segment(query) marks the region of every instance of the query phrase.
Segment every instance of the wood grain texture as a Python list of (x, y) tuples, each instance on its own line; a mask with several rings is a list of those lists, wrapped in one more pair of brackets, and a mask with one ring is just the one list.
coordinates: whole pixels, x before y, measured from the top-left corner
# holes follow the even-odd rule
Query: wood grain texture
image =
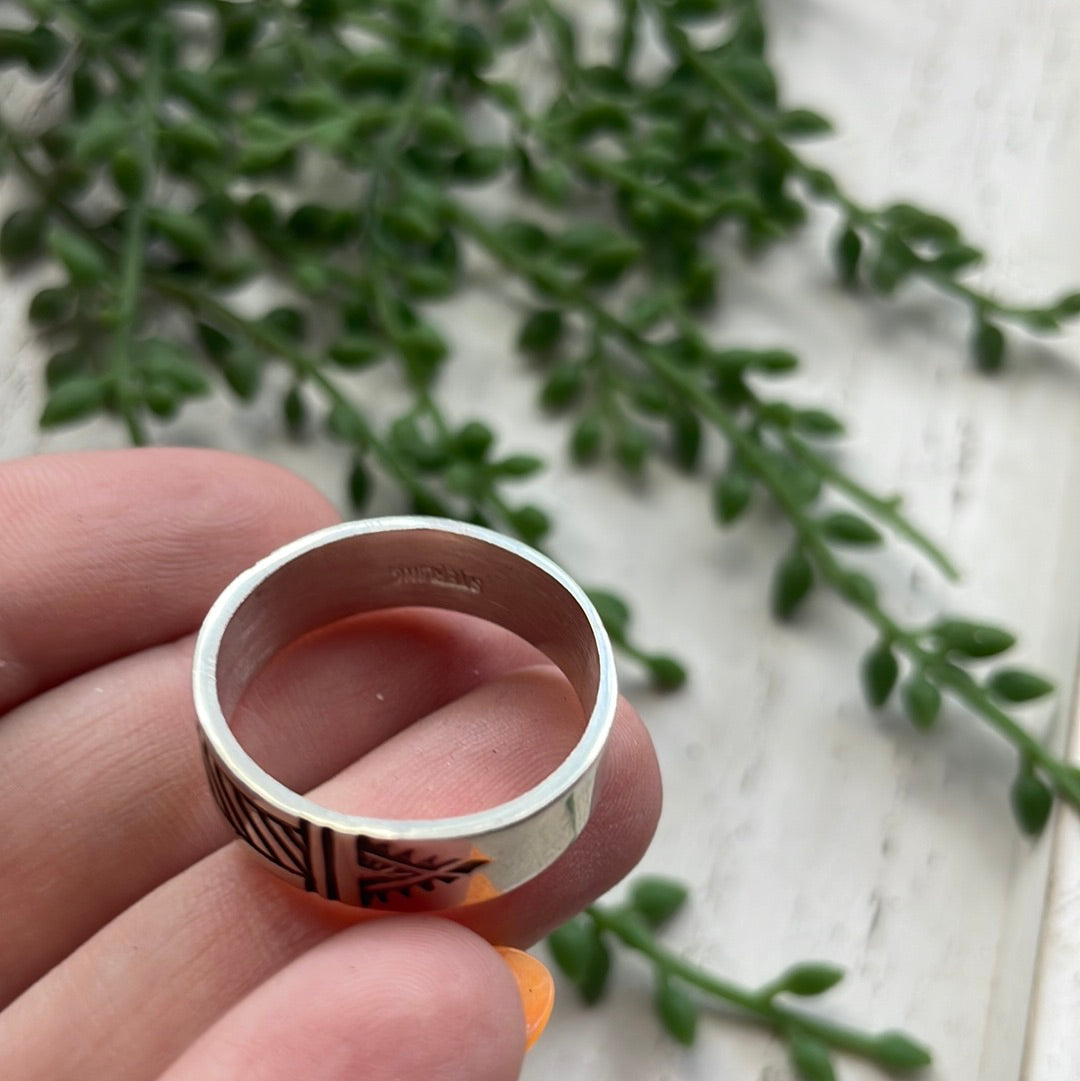
[[(868, 629), (831, 600), (816, 597), (795, 627), (776, 627), (766, 613), (767, 580), (786, 543), (770, 514), (758, 513), (729, 536), (716, 533), (696, 482), (655, 469), (639, 493), (600, 473), (579, 474), (558, 463), (535, 487), (535, 496), (560, 512), (553, 552), (584, 582), (615, 585), (635, 599), (641, 637), (688, 659), (694, 678), (685, 693), (660, 699), (625, 681), (654, 732), (667, 782), (666, 813), (644, 867), (691, 882), (694, 902), (669, 939), (694, 960), (754, 984), (801, 957), (827, 958), (850, 969), (849, 979), (821, 1004), (830, 1014), (870, 1028), (905, 1027), (935, 1049), (938, 1066), (927, 1076), (955, 1081), (1073, 1081), (1079, 1074), (1080, 844), (1076, 817), (1058, 817), (1056, 846), (1020, 840), (1005, 805), (1015, 756), (959, 710), (947, 712), (933, 736), (919, 736), (893, 711), (869, 717), (859, 694), (853, 658), (872, 642)], [(916, 618), (946, 607), (1005, 622), (1022, 633), (1019, 658), (1070, 683), (1080, 642), (1080, 338), (1075, 332), (1046, 345), (1019, 340), (1010, 373), (995, 381), (974, 375), (965, 355), (966, 324), (957, 308), (920, 289), (887, 303), (853, 298), (835, 289), (824, 250), (835, 222), (823, 214), (800, 244), (752, 264), (731, 260), (722, 339), (794, 347), (806, 361), (798, 389), (807, 402), (825, 402), (853, 422), (841, 453), (872, 487), (902, 491), (913, 516), (958, 559), (964, 582), (950, 589), (901, 551), (875, 562), (889, 603)], [(985, 282), (1006, 295), (1038, 301), (1080, 281), (1080, 8), (1073, 0), (776, 0), (770, 9), (774, 51), (791, 98), (837, 118), (840, 134), (808, 151), (869, 203), (909, 197), (950, 214), (992, 255)], [(742, 1078), (783, 1081), (791, 1076), (782, 1046), (761, 1032), (709, 1018), (694, 1050), (676, 1048), (649, 1015), (647, 970), (624, 957), (609, 1005), (587, 1012), (562, 993), (550, 1029), (528, 1058), (526, 1079)], [(535, 389), (510, 357), (514, 322), (501, 297), (473, 296), (449, 324), (463, 359), (447, 372), (446, 391), (457, 412), (502, 415), (507, 449), (553, 451), (563, 432), (534, 409)], [(35, 431), (40, 357), (21, 322), (29, 285), (19, 280), (0, 291), (0, 457), (76, 445), (121, 444), (121, 432), (97, 424), (44, 440)], [(269, 409), (243, 413), (217, 403), (162, 433), (170, 441), (219, 443), (286, 462), (338, 496), (345, 466), (327, 448), (292, 449), (278, 439)], [(1029, 711), (1030, 723), (1062, 747), (1068, 716), (1061, 707)], [(1032, 1024), (1028, 1020), (1051, 851), (1056, 857)], [(839, 1076), (854, 1081), (881, 1075), (843, 1060)]]

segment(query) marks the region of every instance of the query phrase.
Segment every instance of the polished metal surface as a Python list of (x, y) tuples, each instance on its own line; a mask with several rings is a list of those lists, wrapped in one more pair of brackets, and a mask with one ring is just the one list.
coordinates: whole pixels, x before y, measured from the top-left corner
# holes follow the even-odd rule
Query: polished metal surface
[[(526, 546), (488, 530), (443, 519), (396, 517), (345, 523), (313, 533), (279, 549), (236, 578), (219, 597), (204, 621), (194, 650), (193, 683), (204, 761), (215, 802), (235, 830), (273, 871), (302, 888), (348, 904), (397, 910), (449, 908), (489, 899), (532, 878), (560, 856), (584, 828), (591, 810), (596, 771), (613, 722), (617, 694), (612, 649), (596, 610), (580, 587), (550, 560)], [(362, 612), (414, 605), (452, 609), (497, 623), (538, 647), (565, 673), (588, 718), (582, 736), (565, 761), (538, 785), (512, 800), (481, 812), (443, 819), (397, 820), (341, 814), (288, 789), (254, 762), (231, 732), (228, 721), (249, 684), (275, 653), (307, 632)]]

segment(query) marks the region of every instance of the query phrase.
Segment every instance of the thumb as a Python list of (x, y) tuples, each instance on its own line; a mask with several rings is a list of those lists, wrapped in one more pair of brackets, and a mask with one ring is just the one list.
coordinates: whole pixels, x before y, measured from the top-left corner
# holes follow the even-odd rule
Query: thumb
[[(520, 968), (531, 960), (513, 950), (507, 959), (481, 938), (459, 926), (437, 918), (391, 917), (366, 922), (339, 933), (286, 966), (242, 1000), (210, 1028), (162, 1076), (160, 1081), (351, 1081), (513, 1081), (518, 1078), (526, 1045), (527, 1015), (537, 1013), (535, 998), (530, 1006)], [(535, 974), (547, 975), (538, 962), (532, 962)]]

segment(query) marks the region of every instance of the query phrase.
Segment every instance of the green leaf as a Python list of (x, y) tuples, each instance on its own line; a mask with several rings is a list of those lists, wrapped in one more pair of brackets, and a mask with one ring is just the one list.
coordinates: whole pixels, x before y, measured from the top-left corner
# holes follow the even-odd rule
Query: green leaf
[(877, 591), (874, 582), (865, 575), (858, 572), (848, 572), (840, 581), (837, 587), (844, 597), (851, 603), (858, 606), (871, 605), (876, 601)]
[(1015, 645), (1016, 639), (1012, 633), (1002, 628), (960, 619), (942, 619), (931, 629), (944, 653), (954, 653), (967, 658), (979, 659), (994, 656), (1007, 651)]
[(566, 119), (566, 129), (570, 138), (583, 141), (604, 133), (620, 134), (629, 132), (632, 127), (632, 121), (624, 106), (614, 101), (595, 98), (574, 109)]
[(210, 394), (211, 386), (202, 366), (187, 347), (166, 339), (151, 337), (137, 342), (132, 350), (138, 369), (149, 381), (167, 385), (176, 396), (204, 396)]
[(586, 414), (576, 424), (571, 435), (570, 448), (571, 457), (576, 464), (585, 465), (594, 461), (600, 453), (604, 432), (604, 424), (602, 418), (594, 414)]
[(587, 592), (601, 619), (613, 639), (620, 642), (625, 640), (629, 627), (631, 616), (630, 610), (624, 601), (618, 596), (608, 591), (590, 588)]
[(430, 384), (438, 365), (449, 355), (449, 346), (445, 339), (434, 326), (426, 322), (421, 322), (402, 331), (396, 339), (395, 343), (405, 361), (410, 378), (416, 386), (424, 387)]
[(932, 260), (934, 267), (951, 275), (971, 268), (981, 263), (985, 257), (981, 250), (965, 243), (960, 243), (947, 247)]
[(540, 399), (543, 406), (551, 410), (560, 410), (569, 406), (580, 394), (584, 387), (584, 373), (582, 365), (576, 361), (565, 361), (555, 366), (550, 372), (541, 389)]
[(898, 235), (888, 233), (881, 242), (870, 264), (869, 277), (872, 284), (884, 295), (891, 295), (911, 274), (919, 262), (915, 253)]
[(48, 246), (54, 257), (63, 264), (74, 284), (83, 286), (103, 283), (109, 276), (109, 269), (98, 247), (86, 238), (55, 223), (48, 232)]
[(362, 447), (367, 444), (368, 434), (363, 420), (349, 404), (341, 400), (335, 400), (331, 406), (326, 419), (326, 430), (331, 437), (342, 442)]
[(858, 278), (858, 271), (863, 249), (863, 243), (859, 234), (852, 225), (848, 223), (839, 234), (834, 244), (833, 255), (841, 282), (848, 287), (854, 285)]
[(48, 219), (46, 212), (40, 207), (31, 207), (16, 210), (8, 216), (0, 230), (0, 257), (10, 263), (27, 263), (43, 255), (45, 246), (45, 235)]
[(782, 135), (792, 138), (815, 137), (829, 134), (834, 130), (831, 122), (821, 114), (812, 110), (801, 108), (788, 110), (781, 114), (778, 124), (778, 132)]
[(647, 293), (634, 299), (628, 306), (626, 317), (627, 321), (632, 328), (639, 332), (645, 332), (651, 329), (664, 319), (667, 311), (667, 301), (663, 295), (654, 293)]
[(698, 1015), (698, 1007), (696, 1002), (682, 986), (666, 978), (662, 978), (658, 984), (654, 1004), (655, 1009), (666, 1030), (681, 1044), (688, 1046), (694, 1044)]
[(740, 468), (732, 468), (717, 477), (713, 489), (713, 514), (719, 523), (726, 526), (735, 522), (747, 509), (751, 500), (753, 489), (753, 478), (749, 472)]
[(51, 326), (65, 321), (74, 310), (75, 298), (71, 288), (54, 287), (41, 290), (34, 295), (28, 308), (28, 319), (35, 326)]
[(510, 219), (502, 223), (498, 229), (500, 240), (510, 249), (517, 254), (525, 256), (534, 256), (546, 250), (550, 244), (551, 239), (546, 231), (534, 222), (517, 219)]
[(295, 342), (302, 341), (306, 335), (307, 323), (304, 315), (298, 308), (282, 305), (266, 311), (263, 317), (264, 324), (275, 333), (283, 336), (290, 341)]
[(418, 135), (426, 144), (459, 151), (468, 141), (468, 132), (459, 114), (444, 105), (432, 103), (421, 115), (417, 124)]
[(874, 1039), (874, 1056), (877, 1062), (889, 1069), (900, 1072), (915, 1071), (932, 1064), (932, 1056), (929, 1051), (903, 1032), (895, 1031), (885, 1031)]
[(71, 161), (76, 165), (90, 167), (107, 161), (115, 151), (129, 140), (131, 132), (131, 123), (129, 118), (114, 102), (106, 101), (99, 104), (87, 119), (80, 124), (71, 147)]
[(528, 544), (534, 546), (540, 543), (550, 530), (551, 526), (550, 518), (541, 508), (531, 505), (525, 505), (511, 511), (508, 516), (510, 523), (519, 536)]
[(876, 545), (884, 541), (881, 533), (870, 521), (849, 512), (839, 511), (824, 516), (819, 523), (822, 534), (834, 542), (858, 546)]
[(208, 258), (216, 250), (220, 243), (204, 220), (192, 214), (161, 207), (155, 207), (148, 213), (148, 221), (151, 228), (176, 248), (180, 253), (201, 259)]
[(648, 435), (643, 429), (636, 426), (626, 425), (621, 429), (616, 438), (614, 449), (615, 458), (622, 467), (632, 474), (641, 473), (650, 448), (650, 440)]
[(586, 263), (599, 250), (609, 247), (627, 246), (637, 254), (641, 253), (641, 246), (617, 230), (601, 222), (591, 221), (572, 225), (555, 238), (554, 248), (558, 256), (574, 263)]
[(1003, 332), (995, 325), (984, 318), (977, 320), (971, 341), (971, 351), (979, 370), (988, 373), (996, 373), (1003, 367), (1005, 358), (1005, 340)]
[(129, 201), (137, 199), (143, 191), (146, 180), (141, 161), (135, 151), (129, 146), (121, 146), (114, 151), (110, 163), (110, 169), (113, 181), (120, 194)]
[(835, 1081), (835, 1074), (832, 1065), (828, 1046), (817, 1038), (806, 1033), (796, 1031), (789, 1035), (789, 1050), (794, 1068), (802, 1081)]
[(1076, 291), (1065, 295), (1058, 299), (1053, 305), (1053, 309), (1060, 319), (1064, 320), (1074, 318), (1080, 315), (1080, 291)]
[(476, 462), (484, 461), (495, 440), (495, 433), (488, 424), (475, 420), (466, 423), (455, 435), (453, 441), (453, 449), (456, 454), (469, 461)]
[(652, 876), (643, 876), (635, 880), (630, 889), (629, 904), (655, 929), (661, 927), (677, 914), (688, 900), (689, 891), (683, 883), (667, 878)]
[(861, 668), (863, 686), (866, 697), (870, 705), (875, 708), (881, 708), (886, 704), (896, 683), (899, 673), (899, 664), (890, 642), (882, 641), (864, 656)]
[(653, 654), (641, 659), (648, 671), (651, 685), (656, 690), (662, 692), (674, 691), (683, 686), (687, 679), (687, 674), (684, 666), (672, 657), (660, 654)]
[(900, 202), (885, 209), (884, 216), (891, 225), (909, 241), (925, 241), (952, 244), (959, 240), (959, 231), (956, 225), (942, 216), (928, 212), (912, 204)]
[(682, 270), (679, 283), (683, 301), (688, 307), (696, 311), (708, 307), (716, 301), (718, 290), (717, 267), (706, 259), (698, 259), (693, 261)]
[(1022, 668), (1002, 668), (994, 672), (987, 681), (987, 689), (998, 698), (1011, 703), (1023, 703), (1043, 697), (1054, 691), (1055, 683), (1036, 673)]
[(401, 52), (384, 49), (370, 49), (365, 51), (354, 53), (340, 77), (341, 86), (347, 91), (355, 94), (378, 93), (394, 99), (406, 89), (410, 75), (407, 59)]
[(460, 152), (452, 162), (452, 174), (458, 182), (477, 183), (487, 182), (496, 176), (508, 162), (508, 153), (505, 147), (497, 145), (471, 146)]
[(28, 30), (19, 30), (8, 28), (0, 29), (0, 68), (11, 62), (20, 62), (25, 64), (37, 75), (42, 76), (48, 74), (59, 62), (64, 52), (64, 41), (48, 27), (40, 24)]
[(422, 262), (410, 264), (403, 268), (401, 278), (406, 293), (411, 297), (422, 299), (433, 299), (449, 296), (454, 290), (457, 284), (457, 275), (431, 263)]
[(798, 358), (788, 350), (776, 349), (753, 351), (749, 353), (749, 366), (755, 370), (770, 375), (780, 375), (789, 373), (797, 369), (799, 365)]
[(80, 376), (67, 379), (51, 389), (39, 421), (41, 428), (52, 428), (81, 419), (103, 408), (105, 401), (105, 382), (99, 377)]
[(243, 401), (250, 401), (255, 398), (261, 385), (262, 367), (262, 358), (251, 349), (240, 348), (226, 354), (218, 362), (225, 380), (232, 391)]
[(299, 385), (294, 385), (285, 395), (282, 400), (282, 414), (286, 429), (292, 438), (297, 438), (302, 435), (307, 423), (307, 408)]
[(577, 917), (557, 928), (548, 935), (547, 944), (556, 965), (572, 982), (579, 983), (583, 978), (595, 940), (591, 922), (582, 917)]
[(670, 425), (671, 431), (672, 455), (677, 466), (688, 473), (695, 470), (699, 462), (702, 443), (702, 427), (697, 415), (691, 411), (679, 409), (672, 416)]
[(46, 364), (45, 375), (46, 387), (50, 390), (54, 389), (61, 383), (76, 377), (83, 376), (90, 367), (90, 357), (86, 352), (76, 349), (71, 349), (58, 352), (51, 356)]
[(564, 321), (562, 313), (557, 309), (546, 308), (535, 311), (528, 316), (520, 329), (517, 340), (518, 348), (526, 353), (535, 354), (549, 353), (555, 349), (561, 340), (564, 330)]
[(923, 672), (913, 672), (902, 688), (902, 697), (905, 710), (913, 725), (917, 728), (924, 730), (931, 728), (935, 723), (940, 710), (942, 695), (937, 686), (929, 680)]
[(362, 512), (366, 507), (370, 498), (372, 487), (371, 476), (363, 459), (355, 456), (349, 472), (347, 484), (350, 502), (355, 512)]
[(351, 370), (369, 366), (382, 355), (382, 346), (378, 339), (370, 335), (348, 333), (335, 341), (328, 347), (328, 355), (340, 367)]
[(793, 617), (810, 592), (814, 583), (814, 573), (812, 564), (805, 551), (800, 547), (794, 547), (779, 565), (773, 581), (771, 605), (774, 616), (782, 620), (787, 620)]
[(603, 995), (610, 971), (610, 952), (593, 924), (586, 917), (577, 917), (548, 935), (547, 944), (557, 967), (576, 985), (584, 1000), (590, 1004), (595, 1004)]
[(1010, 792), (1011, 806), (1015, 817), (1022, 830), (1030, 836), (1038, 836), (1045, 827), (1052, 809), (1054, 797), (1052, 791), (1034, 772), (1030, 762), (1024, 758)]
[(803, 997), (810, 997), (822, 994), (834, 987), (844, 978), (845, 972), (843, 968), (824, 962), (804, 962), (791, 967), (784, 972), (776, 982), (778, 992), (784, 992)]
[(544, 460), (534, 455), (522, 454), (515, 454), (502, 459), (494, 464), (493, 471), (500, 476), (516, 478), (524, 478), (532, 476), (544, 470), (545, 466)]
[(792, 419), (793, 425), (797, 430), (809, 436), (820, 438), (830, 438), (839, 436), (844, 434), (845, 430), (843, 423), (831, 413), (820, 409), (796, 410)]

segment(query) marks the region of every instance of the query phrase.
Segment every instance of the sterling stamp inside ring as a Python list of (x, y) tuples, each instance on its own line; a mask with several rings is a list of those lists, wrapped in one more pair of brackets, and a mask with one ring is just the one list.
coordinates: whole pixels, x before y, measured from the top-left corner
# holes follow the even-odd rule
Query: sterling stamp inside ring
[[(231, 827), (270, 870), (301, 888), (353, 906), (404, 911), (451, 908), (490, 899), (534, 877), (556, 860), (583, 830), (591, 812), (596, 774), (613, 722), (617, 693), (612, 649), (597, 612), (582, 589), (552, 561), (520, 543), (483, 528), (437, 518), (397, 517), (345, 523), (324, 529), (282, 547), (237, 577), (222, 593), (206, 617), (195, 646), (193, 688), (205, 768), (214, 800)], [(565, 674), (588, 720), (569, 757), (540, 783), (516, 798), (484, 811), (442, 819), (385, 819), (343, 814), (315, 803), (277, 781), (244, 751), (230, 727), (230, 719), (247, 687), (276, 652), (306, 633), (363, 612), (417, 606), (444, 608), (473, 615), (505, 627), (543, 651)]]

